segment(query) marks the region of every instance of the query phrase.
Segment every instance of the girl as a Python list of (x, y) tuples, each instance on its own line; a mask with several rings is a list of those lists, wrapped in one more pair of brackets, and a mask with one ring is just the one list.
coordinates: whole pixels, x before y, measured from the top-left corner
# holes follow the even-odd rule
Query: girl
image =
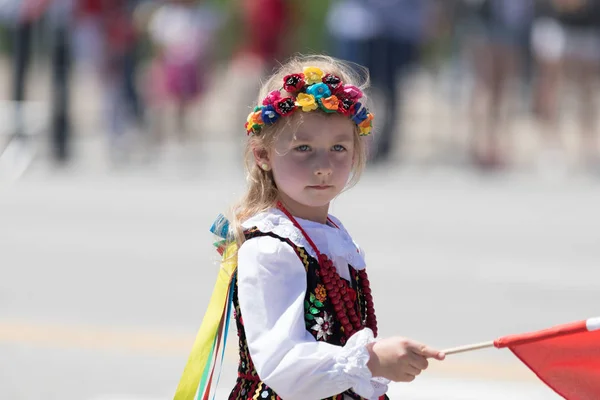
[[(363, 253), (338, 219), (328, 214), (329, 203), (349, 185), (356, 182), (365, 164), (365, 137), (371, 132), (372, 115), (361, 105), (362, 91), (356, 85), (351, 70), (332, 58), (315, 56), (295, 59), (282, 66), (264, 85), (257, 106), (249, 116), (246, 125), (248, 136), (246, 158), (248, 169), (248, 190), (243, 200), (232, 209), (231, 224), (216, 223), (212, 230), (230, 239), (220, 276), (221, 281), (231, 272), (230, 290), (238, 333), (240, 362), (237, 381), (228, 399), (384, 399), (388, 381), (410, 382), (428, 366), (427, 358), (444, 359), (443, 354), (424, 345), (399, 337), (377, 340), (377, 321)], [(203, 374), (198, 396), (210, 388), (208, 369), (212, 359), (202, 360), (206, 365), (198, 365), (201, 344), (198, 339), (175, 398), (190, 399), (195, 395), (199, 376)], [(207, 321), (208, 315), (227, 315), (227, 311), (210, 305), (200, 332), (216, 321)], [(237, 247), (236, 258), (230, 257)]]

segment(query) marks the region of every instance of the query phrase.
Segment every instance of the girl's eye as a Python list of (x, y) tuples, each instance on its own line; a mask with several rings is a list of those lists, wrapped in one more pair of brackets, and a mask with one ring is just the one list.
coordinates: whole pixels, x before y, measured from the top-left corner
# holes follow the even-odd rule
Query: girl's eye
[(344, 146), (337, 144), (333, 146), (332, 149), (337, 152), (341, 152), (346, 150), (346, 148)]
[(301, 152), (305, 152), (310, 151), (310, 146), (306, 145), (300, 145), (295, 148), (295, 150)]

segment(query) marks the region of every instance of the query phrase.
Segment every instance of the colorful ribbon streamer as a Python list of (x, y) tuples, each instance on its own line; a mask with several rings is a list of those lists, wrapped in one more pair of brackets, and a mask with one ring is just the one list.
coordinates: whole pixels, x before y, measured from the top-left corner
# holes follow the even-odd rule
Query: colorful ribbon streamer
[[(174, 396), (174, 400), (180, 400), (209, 399), (214, 371), (218, 367), (219, 371), (217, 382), (220, 376), (220, 369), (223, 359), (231, 314), (233, 289), (235, 284), (234, 275), (237, 265), (237, 245), (235, 242), (227, 245), (224, 251), (218, 276), (209, 304), (183, 373)], [(221, 347), (221, 355), (219, 359), (219, 351)]]

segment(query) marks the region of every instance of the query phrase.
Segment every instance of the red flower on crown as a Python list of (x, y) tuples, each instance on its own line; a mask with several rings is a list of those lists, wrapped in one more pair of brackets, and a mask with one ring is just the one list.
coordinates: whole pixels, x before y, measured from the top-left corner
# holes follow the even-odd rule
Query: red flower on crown
[(363, 95), (362, 91), (354, 85), (344, 85), (339, 88), (336, 95), (340, 101), (338, 109), (339, 113), (346, 116), (350, 116), (354, 115), (355, 111), (355, 105), (357, 102)]
[(327, 74), (322, 78), (322, 82), (326, 84), (329, 88), (332, 94), (336, 94), (340, 88), (342, 88), (343, 84), (341, 79), (337, 76), (332, 74)]
[(275, 109), (278, 114), (282, 116), (286, 116), (292, 113), (296, 110), (297, 106), (295, 105), (295, 101), (290, 97), (286, 97), (275, 102), (274, 105)]
[(349, 98), (345, 97), (339, 97), (339, 101), (338, 112), (339, 113), (345, 116), (351, 116), (354, 114), (355, 106), (356, 102), (353, 100)]
[(299, 73), (297, 74), (292, 74), (284, 76), (284, 83), (283, 87), (287, 92), (292, 93), (296, 93), (303, 89), (306, 85), (303, 73)]

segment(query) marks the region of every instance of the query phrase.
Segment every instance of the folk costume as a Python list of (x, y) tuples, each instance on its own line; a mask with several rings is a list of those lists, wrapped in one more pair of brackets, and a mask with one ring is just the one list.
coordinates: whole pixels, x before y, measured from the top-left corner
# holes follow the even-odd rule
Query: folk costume
[[(367, 365), (369, 357), (366, 345), (375, 339), (377, 328), (363, 253), (340, 222), (331, 215), (326, 225), (293, 217), (284, 210), (274, 208), (249, 219), (243, 223), (246, 239), (237, 252), (237, 268), (233, 267), (225, 248), (219, 282), (227, 282), (225, 305), (216, 310), (212, 306), (218, 294), (216, 288), (193, 351), (175, 396), (175, 400), (210, 399), (215, 360), (224, 349), (228, 324), (233, 312), (238, 332), (240, 357), (237, 380), (228, 400), (270, 399), (283, 400), (306, 399), (348, 400), (353, 399), (385, 399), (389, 380), (372, 377)], [(202, 342), (201, 336), (207, 325), (212, 325), (215, 332)], [(221, 321), (208, 321), (212, 316), (222, 316)], [(201, 349), (210, 356), (200, 360)]]
[[(258, 392), (259, 398), (274, 399), (346, 399), (379, 398), (387, 389), (385, 380), (371, 380), (371, 374), (366, 365), (369, 358), (365, 345), (373, 340), (376, 323), (374, 314), (369, 314), (372, 304), (363, 254), (339, 221), (331, 216), (327, 225), (287, 216), (285, 210), (273, 209), (256, 216), (243, 223), (247, 240), (239, 249), (238, 258), (237, 285), (233, 295), (240, 350), (240, 361), (237, 381), (229, 400), (251, 399)], [(344, 294), (337, 298), (331, 295), (335, 284)], [(330, 260), (331, 272), (318, 258)], [(337, 281), (327, 278), (333, 274), (340, 275)], [(354, 331), (350, 339), (345, 332), (349, 330)], [(340, 302), (348, 306), (344, 314)]]
[[(240, 360), (237, 380), (228, 400), (311, 400), (316, 399), (339, 400), (386, 399), (388, 380), (371, 376), (367, 346), (377, 335), (377, 324), (363, 254), (339, 221), (331, 215), (324, 224), (293, 217), (280, 202), (276, 206), (241, 223), (246, 240), (238, 249), (225, 219), (221, 217), (210, 230), (222, 238), (216, 245), (223, 257), (215, 289), (192, 351), (175, 395), (175, 400), (214, 399), (213, 385), (218, 384), (219, 374), (213, 374), (222, 361), (230, 321), (234, 315), (238, 331)], [(264, 127), (297, 111), (336, 113), (349, 117), (356, 125), (358, 134), (365, 137), (371, 133), (373, 116), (359, 101), (363, 95), (359, 88), (343, 83), (339, 77), (325, 73), (317, 67), (306, 67), (303, 72), (284, 76), (281, 90), (272, 91), (250, 114), (245, 127), (248, 135), (260, 135)]]

